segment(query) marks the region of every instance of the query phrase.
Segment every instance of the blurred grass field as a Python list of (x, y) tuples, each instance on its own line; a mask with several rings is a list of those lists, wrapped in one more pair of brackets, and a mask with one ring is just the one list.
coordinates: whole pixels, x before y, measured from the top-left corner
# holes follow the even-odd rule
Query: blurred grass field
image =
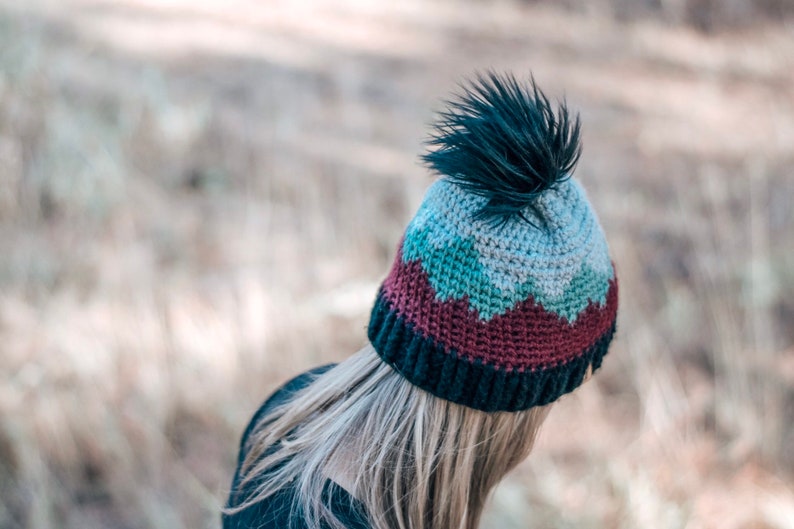
[(533, 74), (543, 88), (581, 111), (585, 150), (576, 175), (585, 183), (607, 233), (622, 284), (618, 338), (599, 376), (555, 406), (535, 452), (498, 490), (482, 529), (567, 528), (793, 529), (794, 521), (794, 32), (792, 2), (568, 1), (555, 8), (541, 2), (409, 1), (389, 5), (348, 0), (306, 2), (99, 0), (0, 2), (0, 383), (0, 529), (217, 527), (243, 426), (264, 397), (279, 383), (311, 365), (343, 359), (363, 345), (370, 303), (431, 177), (417, 161), (433, 110), (461, 77), (486, 67)]

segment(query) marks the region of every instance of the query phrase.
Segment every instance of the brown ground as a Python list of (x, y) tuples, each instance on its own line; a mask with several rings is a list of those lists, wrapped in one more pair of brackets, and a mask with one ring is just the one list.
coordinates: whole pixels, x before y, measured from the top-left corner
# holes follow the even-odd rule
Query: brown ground
[(216, 527), (242, 426), (264, 396), (279, 382), (310, 365), (343, 358), (362, 344), (369, 306), (401, 233), (431, 179), (416, 161), (433, 109), (461, 76), (486, 68), (531, 72), (544, 89), (582, 111), (585, 150), (577, 174), (587, 187), (608, 234), (621, 279), (619, 337), (599, 376), (555, 407), (535, 454), (498, 490), (484, 528), (582, 528), (791, 529), (794, 525), (794, 220), (792, 212), (794, 145), (794, 39), (791, 26), (766, 22), (709, 33), (643, 18), (623, 22), (597, 8), (560, 11), (529, 2), (399, 2), (393, 7), (350, 1), (297, 2), (105, 0), (19, 3), (1, 0), (0, 7), (0, 248), (0, 499), (0, 528)]

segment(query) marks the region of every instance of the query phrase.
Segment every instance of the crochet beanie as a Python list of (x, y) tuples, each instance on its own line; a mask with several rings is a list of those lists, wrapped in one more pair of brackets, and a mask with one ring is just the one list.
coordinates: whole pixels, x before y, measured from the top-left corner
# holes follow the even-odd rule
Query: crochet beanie
[(378, 291), (367, 333), (378, 355), (411, 383), (443, 399), (483, 411), (516, 411), (550, 403), (579, 386), (587, 374), (599, 368), (615, 331), (618, 298), (617, 281), (604, 233), (581, 185), (571, 175), (581, 152), (579, 116), (571, 116), (564, 102), (554, 108), (532, 80), (522, 84), (514, 76), (490, 73), (462, 86), (462, 91), (439, 115), (429, 142), (431, 149), (421, 158), (440, 177), (428, 190), (419, 209), (407, 227), (390, 272)]

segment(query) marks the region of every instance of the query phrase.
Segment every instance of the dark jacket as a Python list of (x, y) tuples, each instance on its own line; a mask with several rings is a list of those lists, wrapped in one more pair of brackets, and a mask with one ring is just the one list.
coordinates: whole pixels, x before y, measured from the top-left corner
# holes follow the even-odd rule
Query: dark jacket
[[(293, 512), (294, 487), (286, 487), (272, 496), (233, 515), (223, 515), (223, 529), (308, 529), (300, 512)], [(310, 384), (315, 378), (329, 370), (334, 365), (328, 365), (313, 369), (292, 379), (270, 396), (254, 415), (242, 436), (237, 464), (228, 500), (227, 507), (232, 507), (242, 504), (254, 491), (254, 483), (248, 482), (244, 487), (240, 486), (241, 465), (246, 456), (246, 445), (250, 435), (260, 420), (276, 406), (288, 401), (293, 395)], [(335, 515), (350, 529), (369, 529), (362, 504), (351, 498), (347, 491), (328, 479), (325, 490), (325, 501)]]

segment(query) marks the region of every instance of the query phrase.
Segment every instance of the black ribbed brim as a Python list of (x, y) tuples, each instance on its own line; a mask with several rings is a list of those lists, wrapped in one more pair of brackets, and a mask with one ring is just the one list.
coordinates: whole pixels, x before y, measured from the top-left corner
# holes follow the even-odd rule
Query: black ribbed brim
[(372, 311), (368, 329), (369, 340), (382, 359), (414, 385), (439, 397), (468, 407), (487, 412), (504, 411), (518, 411), (548, 404), (581, 385), (590, 365), (594, 371), (600, 367), (615, 331), (615, 321), (596, 341), (593, 345), (571, 360), (559, 365), (522, 371), (506, 369), (486, 364), (479, 359), (470, 360), (459, 356), (456, 351), (446, 349), (440, 344), (416, 331), (413, 326), (393, 310), (380, 292)]

